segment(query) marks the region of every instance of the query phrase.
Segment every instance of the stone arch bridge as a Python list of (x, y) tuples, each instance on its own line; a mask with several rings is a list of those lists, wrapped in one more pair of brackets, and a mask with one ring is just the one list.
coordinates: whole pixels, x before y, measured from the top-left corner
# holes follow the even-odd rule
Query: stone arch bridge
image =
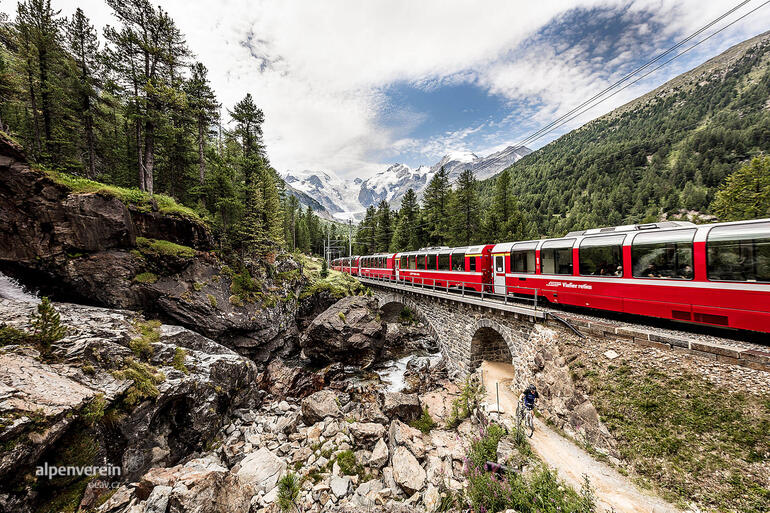
[(444, 297), (442, 293), (431, 294), (420, 289), (415, 290), (410, 287), (401, 287), (362, 279), (361, 281), (371, 286), (374, 296), (378, 301), (380, 308), (387, 311), (397, 305), (408, 307), (422, 321), (437, 340), (442, 353), (446, 357), (450, 373), (454, 377), (463, 377), (475, 371), (483, 360), (498, 361), (512, 364), (515, 372), (514, 386), (522, 386), (531, 379), (533, 362), (537, 350), (542, 344), (552, 342), (562, 329), (548, 321), (544, 311), (515, 305), (502, 305), (491, 307), (479, 298), (458, 296)]

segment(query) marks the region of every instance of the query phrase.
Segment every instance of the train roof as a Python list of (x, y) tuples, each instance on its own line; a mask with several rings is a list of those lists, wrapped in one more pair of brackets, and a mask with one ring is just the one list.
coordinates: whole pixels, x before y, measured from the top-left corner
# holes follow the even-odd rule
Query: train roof
[(438, 247), (421, 248), (420, 250), (396, 253), (397, 257), (405, 256), (421, 254), (442, 254), (462, 252), (463, 253), (482, 253), (484, 248), (490, 245), (486, 244), (481, 245), (460, 247), (448, 247), (444, 246)]

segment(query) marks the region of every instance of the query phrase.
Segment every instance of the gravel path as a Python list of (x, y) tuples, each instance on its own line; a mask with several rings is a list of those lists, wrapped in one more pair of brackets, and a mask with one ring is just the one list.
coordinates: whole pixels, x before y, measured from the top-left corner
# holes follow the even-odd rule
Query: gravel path
[[(536, 418), (534, 435), (530, 441), (532, 448), (547, 465), (556, 469), (560, 477), (578, 491), (581, 487), (584, 475), (588, 476), (597, 496), (598, 511), (614, 511), (618, 513), (681, 513), (679, 509), (650, 493), (642, 490), (612, 467), (595, 459), (588, 453), (554, 431)], [(487, 394), (486, 400), (490, 404), (496, 404), (495, 383), (499, 383), (499, 393), (500, 405), (503, 415), (514, 415), (518, 398), (509, 386), (514, 374), (513, 366), (505, 363), (484, 361), (481, 366), (482, 376)]]

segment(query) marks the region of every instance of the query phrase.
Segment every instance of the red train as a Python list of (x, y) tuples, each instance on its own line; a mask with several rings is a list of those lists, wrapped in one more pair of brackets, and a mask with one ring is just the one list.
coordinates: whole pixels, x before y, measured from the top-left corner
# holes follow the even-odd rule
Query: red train
[(332, 268), (352, 274), (457, 290), (484, 291), (502, 296), (535, 297), (554, 303), (770, 333), (770, 219), (701, 225), (685, 222), (664, 222), (594, 229), (572, 232), (561, 238), (513, 242), (458, 248), (425, 248), (418, 251), (346, 258), (333, 261)]

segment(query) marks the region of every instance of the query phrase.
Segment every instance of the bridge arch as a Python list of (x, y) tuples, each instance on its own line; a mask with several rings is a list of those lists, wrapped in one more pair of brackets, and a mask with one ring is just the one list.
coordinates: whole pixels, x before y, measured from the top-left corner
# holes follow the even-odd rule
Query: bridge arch
[(445, 344), (435, 328), (433, 320), (426, 315), (418, 302), (409, 297), (398, 294), (376, 294), (378, 301), (378, 305), (383, 315), (387, 316), (398, 315), (403, 307), (408, 307), (421, 322), (426, 326), (430, 336), (437, 340), (443, 355), (447, 356), (445, 349)]
[(472, 334), (470, 342), (470, 370), (473, 371), (480, 365), (483, 360), (503, 362), (511, 364), (513, 361), (513, 355), (517, 353), (517, 345), (512, 339), (507, 329), (491, 319), (479, 319), (471, 329)]

